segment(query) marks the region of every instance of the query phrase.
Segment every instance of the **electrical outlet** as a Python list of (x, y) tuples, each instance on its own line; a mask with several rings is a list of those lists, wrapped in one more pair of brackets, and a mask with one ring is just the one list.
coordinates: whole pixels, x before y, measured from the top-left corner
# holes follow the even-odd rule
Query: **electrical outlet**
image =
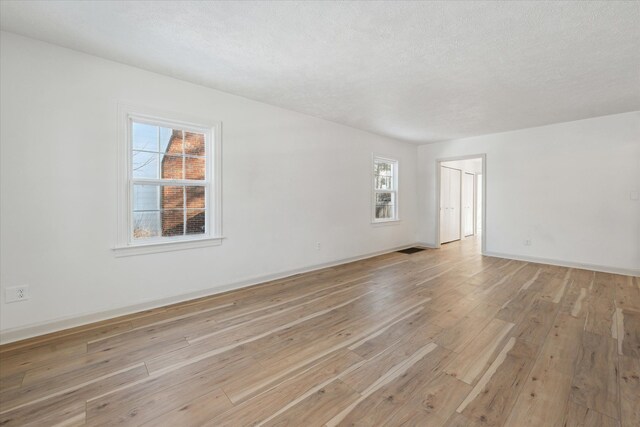
[(9, 303), (23, 301), (29, 299), (29, 286), (17, 286), (15, 287), (9, 287), (5, 289), (5, 299), (6, 303)]
[(525, 239), (524, 241), (524, 245), (527, 246), (531, 246), (531, 240), (529, 239)]
[(321, 244), (322, 243), (318, 242), (316, 244), (316, 250), (320, 250), (321, 248)]

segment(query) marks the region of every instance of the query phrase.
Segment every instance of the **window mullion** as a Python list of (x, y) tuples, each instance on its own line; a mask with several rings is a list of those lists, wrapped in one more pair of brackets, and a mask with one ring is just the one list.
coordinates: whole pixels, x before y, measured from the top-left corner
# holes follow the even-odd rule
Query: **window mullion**
[(199, 180), (179, 180), (165, 179), (143, 178), (132, 178), (131, 181), (133, 184), (144, 185), (157, 185), (180, 186), (200, 186), (205, 187), (209, 185), (209, 181)]

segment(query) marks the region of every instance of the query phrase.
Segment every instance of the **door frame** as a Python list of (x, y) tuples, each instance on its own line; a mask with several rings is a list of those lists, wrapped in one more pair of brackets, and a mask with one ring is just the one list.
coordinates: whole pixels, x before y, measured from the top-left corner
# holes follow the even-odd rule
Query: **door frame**
[[(441, 185), (441, 164), (444, 162), (460, 160), (466, 160), (480, 158), (482, 162), (482, 204), (481, 208), (482, 214), (481, 254), (484, 255), (486, 251), (487, 232), (486, 221), (487, 180), (486, 153), (479, 153), (479, 154), (456, 156), (443, 158), (437, 158), (435, 161), (436, 170), (435, 207), (435, 248), (441, 248), (440, 237), (440, 207)], [(461, 227), (461, 235), (463, 234)]]

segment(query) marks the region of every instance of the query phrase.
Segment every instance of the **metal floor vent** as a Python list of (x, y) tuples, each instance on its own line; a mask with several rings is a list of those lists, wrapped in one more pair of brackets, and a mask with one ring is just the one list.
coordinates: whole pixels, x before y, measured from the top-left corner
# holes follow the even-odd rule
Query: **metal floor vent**
[(397, 251), (397, 252), (405, 254), (412, 254), (418, 252), (424, 251), (426, 249), (417, 247), (412, 247), (410, 248), (409, 248)]

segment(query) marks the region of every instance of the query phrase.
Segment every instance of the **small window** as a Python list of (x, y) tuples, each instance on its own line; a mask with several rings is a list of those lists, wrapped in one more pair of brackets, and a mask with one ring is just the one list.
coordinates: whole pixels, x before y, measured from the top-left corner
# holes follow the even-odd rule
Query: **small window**
[(128, 112), (125, 116), (125, 135), (126, 141), (121, 171), (124, 175), (120, 203), (122, 207), (118, 248), (144, 247), (169, 244), (173, 250), (185, 246), (175, 244), (216, 239), (220, 239), (219, 154), (219, 127), (193, 124)]
[(374, 157), (373, 166), (373, 222), (385, 222), (398, 220), (398, 161), (379, 157)]
[(132, 161), (131, 189), (133, 194), (132, 203), (132, 240), (143, 241), (159, 237), (168, 237), (205, 235), (207, 231), (208, 206), (205, 202), (209, 184), (207, 177), (207, 157), (205, 151), (206, 133), (192, 132), (183, 129), (169, 128), (156, 124), (143, 123), (134, 119), (131, 121)]

